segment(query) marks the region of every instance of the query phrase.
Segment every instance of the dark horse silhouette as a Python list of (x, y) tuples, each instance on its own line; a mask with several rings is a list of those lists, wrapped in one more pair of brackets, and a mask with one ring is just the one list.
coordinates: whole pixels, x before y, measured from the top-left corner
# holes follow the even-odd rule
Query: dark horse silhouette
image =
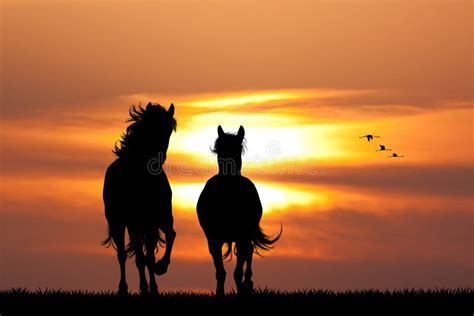
[[(105, 214), (108, 224), (108, 237), (102, 244), (108, 246), (113, 245), (116, 250), (120, 268), (119, 294), (127, 294), (128, 288), (126, 281), (125, 268), (126, 258), (134, 255), (139, 273), (140, 280), (139, 287), (142, 294), (148, 294), (148, 285), (145, 273), (145, 266), (149, 267), (149, 289), (152, 294), (156, 294), (158, 289), (154, 274), (162, 275), (167, 272), (174, 240), (176, 235), (173, 227), (172, 204), (172, 192), (166, 175), (162, 168), (165, 160), (171, 134), (176, 128), (176, 121), (173, 117), (175, 105), (171, 104), (168, 110), (158, 104), (149, 103), (146, 108), (132, 106), (129, 111), (131, 124), (127, 128), (114, 152), (118, 158), (108, 167), (105, 176), (103, 192), (103, 198), (105, 206)], [(155, 253), (158, 249), (158, 243), (167, 245), (162, 258), (155, 263)], [(129, 243), (125, 246), (125, 229), (128, 229)], [(160, 230), (164, 233), (165, 239), (161, 235)]]
[[(262, 207), (258, 193), (252, 181), (241, 175), (242, 155), (244, 148), (244, 129), (241, 125), (237, 134), (225, 133), (220, 125), (218, 131), (218, 137), (215, 142), (213, 152), (217, 154), (219, 173), (208, 180), (199, 198), (197, 205), (197, 212), (200, 224), (207, 238), (209, 250), (215, 266), (217, 283), (216, 296), (223, 296), (226, 274), (222, 260), (232, 255), (232, 243), (235, 242), (234, 252), (238, 258), (234, 274), (238, 294), (248, 294), (253, 291), (252, 270), (252, 258), (254, 251), (258, 254), (258, 250), (269, 250), (276, 241), (280, 238), (282, 231), (273, 239), (264, 234), (259, 224), (262, 216)], [(227, 246), (226, 252), (222, 255), (222, 249), (224, 242)], [(245, 280), (241, 281), (244, 275), (243, 266), (246, 262)]]

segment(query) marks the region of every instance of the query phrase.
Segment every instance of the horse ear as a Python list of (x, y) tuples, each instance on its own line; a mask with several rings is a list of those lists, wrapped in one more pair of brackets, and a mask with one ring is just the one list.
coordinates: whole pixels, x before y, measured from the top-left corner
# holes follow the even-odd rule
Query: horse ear
[(225, 134), (220, 124), (218, 127), (218, 136), (223, 136)]
[(153, 103), (149, 102), (146, 107), (146, 110), (149, 110), (151, 108), (152, 104)]
[(172, 102), (168, 110), (169, 111), (167, 111), (170, 116), (173, 117), (175, 108), (173, 103)]
[(243, 139), (245, 135), (245, 131), (243, 126), (241, 125), (238, 131), (238, 134), (237, 135), (242, 139)]

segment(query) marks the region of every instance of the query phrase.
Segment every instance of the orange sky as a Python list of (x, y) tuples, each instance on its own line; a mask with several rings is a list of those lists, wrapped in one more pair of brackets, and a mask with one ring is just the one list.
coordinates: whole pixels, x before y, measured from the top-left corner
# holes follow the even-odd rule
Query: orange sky
[[(177, 133), (172, 135), (166, 166), (173, 191), (174, 212), (178, 236), (169, 274), (159, 279), (161, 289), (213, 289), (214, 271), (195, 212), (195, 202), (205, 182), (217, 169), (216, 159), (209, 150), (220, 123), (226, 131), (236, 131), (241, 124), (246, 128), (247, 149), (243, 161), (243, 174), (255, 181), (264, 206), (263, 228), (274, 234), (282, 223), (285, 231), (275, 250), (255, 264), (255, 285), (285, 289), (308, 288), (377, 288), (473, 286), (473, 109), (472, 1), (248, 1), (230, 4), (225, 1), (62, 1), (6, 1), (1, 2), (1, 123), (0, 225), (3, 237), (0, 242), (0, 289), (19, 286), (94, 289), (115, 289), (118, 278), (118, 266), (113, 250), (99, 247), (106, 231), (101, 196), (103, 173), (114, 158), (110, 150), (126, 126), (128, 106), (149, 101), (176, 105)], [(387, 154), (374, 152), (381, 143), (406, 156), (402, 159), (386, 159)], [(136, 290), (137, 280), (134, 264), (129, 264), (130, 287)], [(357, 138), (369, 132), (383, 136), (372, 143)]]

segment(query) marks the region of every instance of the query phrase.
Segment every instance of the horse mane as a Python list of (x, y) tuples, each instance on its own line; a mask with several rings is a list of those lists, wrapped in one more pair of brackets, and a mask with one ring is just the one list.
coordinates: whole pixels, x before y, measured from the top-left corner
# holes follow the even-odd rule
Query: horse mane
[(225, 154), (231, 152), (235, 153), (238, 150), (241, 156), (245, 152), (246, 148), (246, 138), (241, 139), (237, 134), (226, 132), (221, 136), (220, 136), (215, 140), (213, 148), (210, 150), (215, 154)]
[(132, 105), (129, 110), (129, 117), (126, 122), (132, 122), (116, 143), (114, 147), (113, 152), (117, 157), (122, 158), (131, 154), (141, 153), (139, 152), (145, 149), (146, 144), (145, 140), (152, 138), (156, 139), (157, 131), (163, 132), (167, 130), (171, 131), (176, 131), (177, 123), (175, 119), (168, 114), (166, 109), (159, 104), (152, 104), (150, 101), (145, 108), (139, 104), (138, 106)]

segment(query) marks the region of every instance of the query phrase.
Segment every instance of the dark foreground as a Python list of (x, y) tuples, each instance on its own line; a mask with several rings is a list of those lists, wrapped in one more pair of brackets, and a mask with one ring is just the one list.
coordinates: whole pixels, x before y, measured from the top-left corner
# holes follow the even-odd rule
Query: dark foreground
[(166, 311), (174, 313), (183, 312), (194, 315), (200, 315), (200, 312), (215, 312), (221, 314), (243, 311), (250, 316), (261, 310), (267, 316), (268, 312), (301, 311), (308, 315), (344, 314), (348, 315), (357, 314), (374, 314), (381, 315), (392, 314), (401, 315), (412, 314), (433, 315), (437, 314), (452, 315), (473, 315), (474, 309), (474, 292), (472, 288), (457, 289), (401, 290), (393, 291), (367, 290), (338, 292), (323, 290), (309, 290), (290, 292), (267, 290), (257, 290), (254, 295), (247, 297), (240, 297), (233, 293), (228, 294), (225, 298), (218, 299), (208, 294), (192, 292), (164, 292), (156, 297), (144, 297), (134, 294), (124, 297), (119, 297), (110, 292), (95, 292), (48, 290), (29, 291), (22, 289), (16, 289), (0, 291), (0, 315), (5, 316), (19, 314), (23, 315), (54, 314), (70, 315), (75, 314), (89, 315), (104, 314), (128, 314), (132, 315), (147, 314), (162, 314)]

